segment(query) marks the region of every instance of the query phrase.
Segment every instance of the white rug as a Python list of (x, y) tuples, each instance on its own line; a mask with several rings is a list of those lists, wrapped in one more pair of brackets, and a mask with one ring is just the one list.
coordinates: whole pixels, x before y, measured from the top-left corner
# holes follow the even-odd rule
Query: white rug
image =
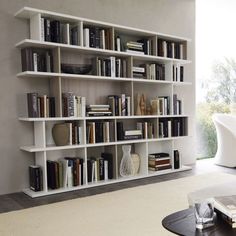
[(208, 174), (189, 177), (153, 184), (116, 191), (62, 202), (8, 213), (0, 214), (0, 236), (53, 236), (110, 236), (158, 236), (173, 235), (162, 227), (161, 222), (164, 217), (169, 214), (188, 207), (187, 198), (188, 193), (204, 187), (236, 180), (236, 176), (232, 175), (214, 172)]

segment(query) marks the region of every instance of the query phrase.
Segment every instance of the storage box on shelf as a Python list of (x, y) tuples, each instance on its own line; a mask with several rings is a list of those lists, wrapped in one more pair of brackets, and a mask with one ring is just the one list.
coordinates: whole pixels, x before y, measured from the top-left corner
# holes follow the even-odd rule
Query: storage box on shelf
[[(184, 97), (180, 92), (183, 85), (192, 85), (186, 79), (184, 73), (184, 65), (191, 62), (187, 59), (187, 45), (188, 39), (102, 22), (26, 7), (15, 14), (18, 17), (30, 20), (30, 37), (20, 42), (15, 46), (21, 49), (22, 55), (22, 71), (17, 76), (21, 78), (45, 78), (50, 80), (49, 94), (44, 96), (45, 104), (49, 104), (50, 97), (54, 97), (53, 105), (56, 109), (52, 116), (49, 108), (42, 114), (38, 112), (41, 103), (37, 96), (35, 101), (39, 101), (35, 107), (36, 112), (20, 118), (21, 121), (34, 121), (34, 145), (21, 147), (22, 150), (35, 153), (35, 164), (41, 167), (42, 173), (41, 181), (43, 190), (35, 191), (28, 189), (23, 191), (29, 195), (35, 197), (129, 180), (190, 169), (181, 165), (181, 160), (176, 164), (176, 155), (178, 147), (173, 141), (188, 137), (188, 125), (189, 115), (184, 113), (183, 102)], [(131, 145), (133, 154), (139, 157), (139, 169), (135, 175), (125, 178), (120, 176), (119, 171), (122, 154), (122, 147), (125, 143)], [(168, 153), (170, 159), (164, 161), (168, 168), (159, 166), (162, 161), (154, 160), (155, 171), (149, 171), (149, 155), (156, 153)], [(61, 128), (69, 138), (56, 140), (55, 136)]]

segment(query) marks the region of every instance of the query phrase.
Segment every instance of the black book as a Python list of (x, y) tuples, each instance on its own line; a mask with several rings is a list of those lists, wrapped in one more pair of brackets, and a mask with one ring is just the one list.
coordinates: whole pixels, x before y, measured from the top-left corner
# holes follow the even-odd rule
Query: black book
[(148, 39), (143, 39), (139, 40), (136, 42), (143, 43), (143, 50), (144, 54), (149, 54), (148, 45)]
[(98, 167), (99, 165), (99, 171), (98, 169), (99, 175), (99, 180), (104, 180), (105, 175), (104, 174), (104, 159), (103, 158), (100, 158), (97, 160), (99, 163)]
[(175, 53), (174, 57), (177, 59), (180, 59), (180, 44), (179, 43), (175, 43)]
[(172, 120), (172, 136), (175, 137), (179, 136), (180, 134), (180, 129), (179, 131), (180, 126), (179, 119), (176, 118)]
[(179, 169), (180, 168), (180, 164), (179, 151), (178, 150), (174, 150), (174, 169)]
[(173, 94), (173, 111), (174, 115), (177, 115), (177, 94)]
[(21, 59), (22, 67), (22, 71), (32, 71), (34, 70), (33, 61), (33, 55), (32, 48), (25, 48), (21, 49)]
[(92, 182), (92, 169), (93, 161), (89, 159), (87, 161), (87, 174), (88, 182)]
[(55, 110), (55, 97), (49, 97), (49, 117), (56, 117)]
[(41, 180), (42, 174), (41, 167), (39, 166), (35, 166), (31, 165), (30, 167), (29, 165), (29, 175), (30, 189), (36, 192), (42, 190), (42, 184)]
[(108, 179), (113, 179), (113, 157), (111, 153), (107, 153), (103, 152), (105, 153), (101, 153), (101, 157), (105, 160), (108, 161)]
[(183, 82), (184, 80), (184, 67), (182, 66), (180, 66), (180, 82)]
[(171, 42), (167, 42), (167, 56), (168, 58), (172, 58), (172, 43)]
[(37, 99), (38, 97), (38, 93), (27, 93), (27, 97), (28, 113), (28, 117), (39, 117), (38, 103)]
[(56, 189), (56, 179), (55, 164), (53, 161), (48, 160), (47, 163), (47, 175), (48, 181), (47, 179), (48, 187), (52, 189)]
[(92, 26), (89, 30), (89, 46), (95, 48), (96, 46), (95, 30), (95, 28), (92, 28)]
[(95, 40), (95, 48), (100, 48), (100, 39), (101, 41), (100, 36), (100, 29), (97, 27), (94, 28)]
[(118, 141), (123, 140), (124, 140), (124, 135), (123, 122), (117, 122), (117, 139)]
[(159, 152), (161, 153), (152, 153), (148, 155), (149, 158), (153, 158), (158, 159), (165, 158), (169, 157), (169, 153)]
[(51, 42), (52, 41), (51, 36), (51, 23), (49, 19), (44, 19), (44, 29), (45, 41), (47, 41)]
[(81, 181), (81, 185), (83, 185), (83, 180), (84, 172), (83, 167), (84, 169), (84, 160), (81, 158), (79, 158), (79, 164), (81, 167), (79, 175), (80, 173), (80, 177), (79, 177)]
[(60, 43), (61, 38), (60, 35), (61, 35), (60, 32), (60, 21), (56, 20), (52, 21), (51, 21), (50, 25), (51, 33), (51, 41), (53, 42)]

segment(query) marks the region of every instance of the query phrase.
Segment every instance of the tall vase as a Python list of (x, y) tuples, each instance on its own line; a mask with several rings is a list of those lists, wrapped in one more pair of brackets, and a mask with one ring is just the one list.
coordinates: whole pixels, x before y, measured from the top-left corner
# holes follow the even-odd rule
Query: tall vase
[(122, 148), (123, 152), (123, 156), (120, 165), (120, 174), (122, 177), (133, 176), (135, 173), (135, 169), (133, 161), (131, 157), (131, 145), (123, 145)]

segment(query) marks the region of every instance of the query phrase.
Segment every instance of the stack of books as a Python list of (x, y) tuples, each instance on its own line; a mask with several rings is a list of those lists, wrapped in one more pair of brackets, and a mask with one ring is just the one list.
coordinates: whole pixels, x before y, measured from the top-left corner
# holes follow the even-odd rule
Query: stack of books
[(142, 66), (133, 66), (132, 69), (133, 74), (133, 78), (139, 78), (144, 79), (145, 77), (145, 68)]
[(229, 224), (232, 228), (236, 228), (236, 195), (231, 195), (233, 196), (229, 196), (215, 197), (213, 199), (214, 210), (217, 214), (217, 218), (218, 217), (222, 219)]
[(117, 139), (118, 141), (125, 140), (129, 140), (142, 139), (143, 137), (143, 135), (142, 130), (138, 129), (130, 130), (124, 130), (123, 123), (124, 122), (117, 122)]
[(88, 105), (86, 108), (86, 112), (87, 116), (108, 116), (112, 115), (112, 113), (110, 109), (110, 105), (102, 104), (100, 105)]
[(137, 54), (141, 54), (144, 55), (144, 51), (143, 49), (144, 43), (141, 42), (129, 41), (127, 42), (126, 42), (125, 46), (126, 50), (124, 51), (131, 53)]
[(160, 153), (153, 153), (148, 155), (148, 169), (151, 171), (158, 171), (163, 170), (170, 169), (172, 168), (170, 160), (170, 157), (168, 153), (164, 153), (162, 152)]

